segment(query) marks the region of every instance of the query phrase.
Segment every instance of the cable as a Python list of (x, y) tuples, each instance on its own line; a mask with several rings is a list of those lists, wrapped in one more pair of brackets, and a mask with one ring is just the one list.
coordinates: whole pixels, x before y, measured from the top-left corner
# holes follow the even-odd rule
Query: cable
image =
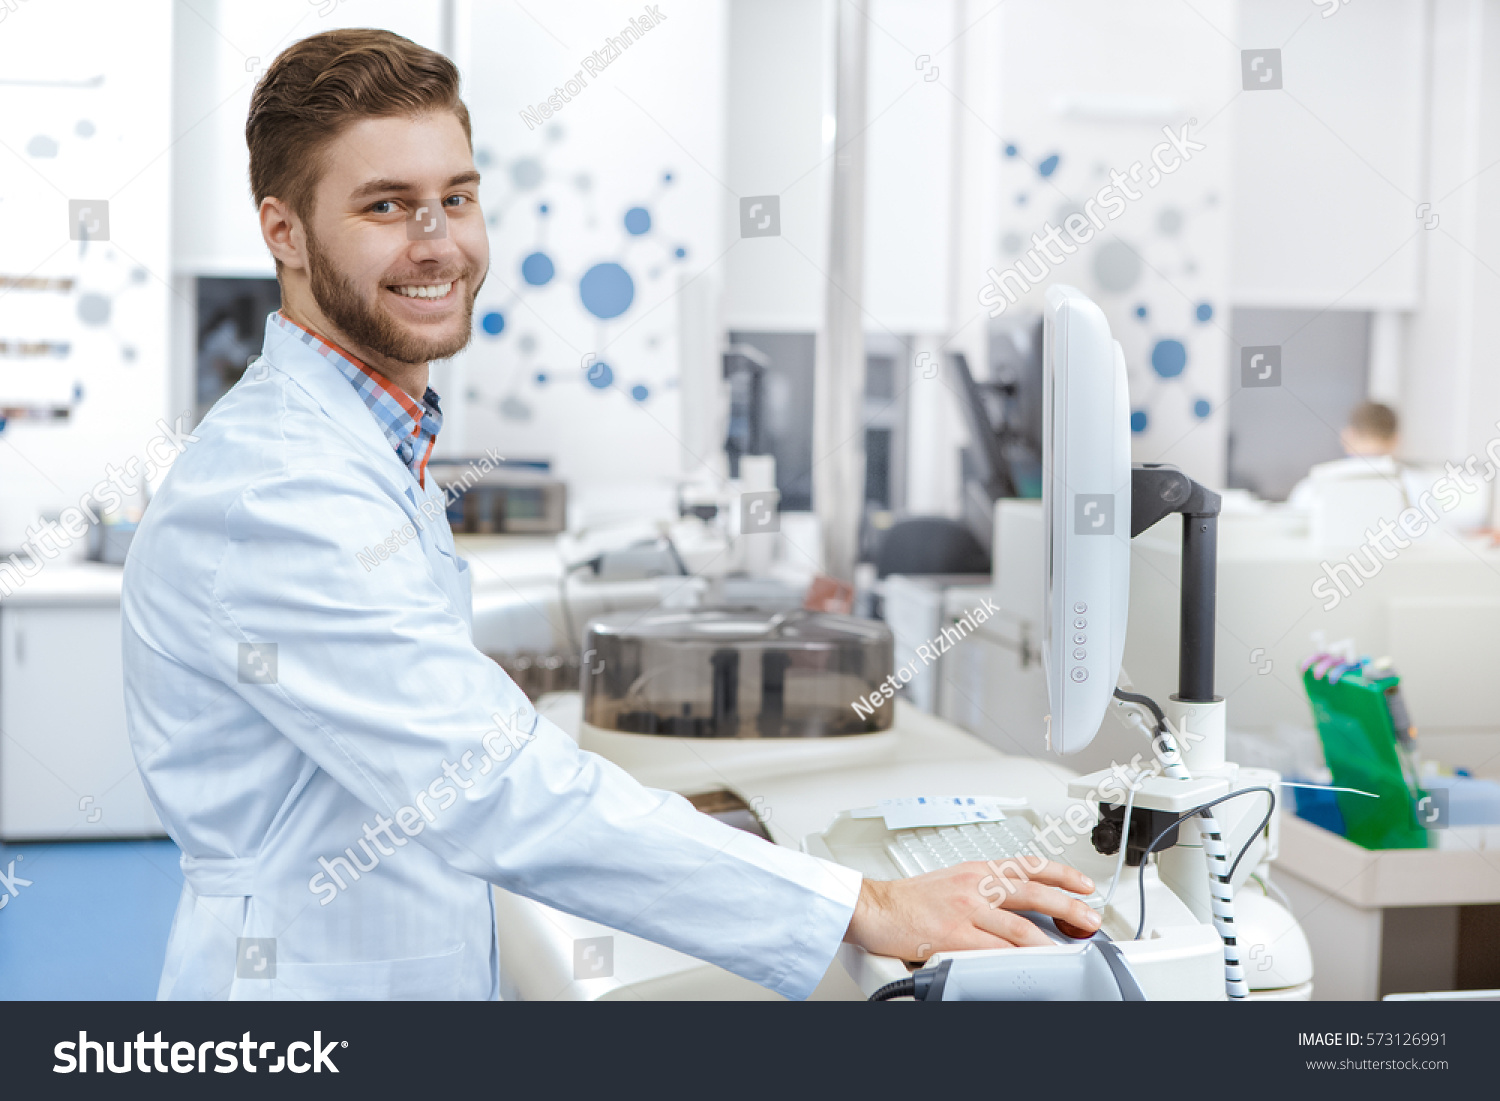
[(1128, 703), (1144, 707), (1151, 711), (1157, 722), (1158, 733), (1167, 732), (1167, 721), (1163, 711), (1156, 702), (1147, 696), (1126, 691), (1116, 686), (1113, 693), (1114, 697)]
[[(1250, 996), (1239, 955), (1238, 936), (1233, 904), (1233, 875), (1256, 838), (1262, 834), (1275, 811), (1276, 794), (1267, 787), (1246, 788), (1199, 807), (1170, 825), (1155, 839), (1142, 856), (1139, 875), (1140, 915), (1136, 938), (1142, 935), (1145, 919), (1144, 871), (1150, 855), (1166, 832), (1195, 815), (1203, 820), (1198, 825), (1210, 883), (1210, 906), (1213, 924), (1223, 943), (1227, 994), (1231, 999), (1240, 1000)], [(1266, 817), (1248, 840), (1226, 872), (1227, 851), (1216, 818), (1208, 809), (1237, 795), (1256, 790), (1266, 791), (1271, 801)], [(1149, 696), (1125, 691), (1117, 686), (1112, 694), (1121, 701), (1149, 709), (1157, 721), (1157, 735), (1152, 740), (1153, 749), (1169, 779), (1192, 779), (1162, 709)]]
[(663, 531), (661, 537), (681, 576), (692, 576), (691, 571), (675, 545), (669, 534)]
[(1272, 897), (1290, 913), (1293, 908), (1289, 899), (1279, 887), (1268, 877), (1263, 877), (1257, 873), (1251, 873), (1251, 878), (1253, 878), (1260, 884), (1267, 895)]
[(1135, 795), (1139, 787), (1139, 783), (1143, 777), (1138, 775), (1129, 788), (1121, 831), (1120, 850), (1116, 866), (1109, 890), (1099, 909), (1101, 917), (1110, 904), (1122, 877), (1128, 844), (1130, 819)]
[(1261, 825), (1242, 849), (1229, 875), (1232, 880), (1233, 870), (1269, 821), (1275, 807), (1275, 793), (1270, 787), (1256, 786), (1240, 789), (1194, 808), (1180, 816), (1161, 830), (1146, 849), (1139, 867), (1140, 903), (1140, 917), (1134, 939), (1140, 939), (1144, 929), (1145, 917), (1144, 872), (1150, 856), (1167, 833), (1180, 824), (1223, 802), (1254, 792), (1265, 792), (1270, 797), (1271, 807)]
[(867, 999), (872, 1002), (890, 1000), (902, 997), (915, 997), (916, 989), (916, 982), (914, 977), (906, 977), (886, 984), (879, 988)]
[[(1236, 870), (1256, 838), (1263, 834), (1270, 822), (1275, 810), (1276, 802), (1274, 792), (1270, 792), (1270, 807), (1256, 830), (1250, 837), (1240, 851), (1229, 871), (1229, 878), (1232, 880)], [(1256, 790), (1251, 788), (1241, 790)]]

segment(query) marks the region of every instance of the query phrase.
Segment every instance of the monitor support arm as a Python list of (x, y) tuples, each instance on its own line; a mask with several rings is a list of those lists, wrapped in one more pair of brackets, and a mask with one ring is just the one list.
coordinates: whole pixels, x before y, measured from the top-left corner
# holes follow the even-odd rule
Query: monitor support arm
[(1178, 701), (1206, 703), (1216, 700), (1213, 689), (1216, 598), (1217, 527), (1222, 498), (1169, 464), (1139, 463), (1132, 466), (1131, 527), (1132, 539), (1173, 512), (1183, 515), (1180, 600), (1179, 677)]

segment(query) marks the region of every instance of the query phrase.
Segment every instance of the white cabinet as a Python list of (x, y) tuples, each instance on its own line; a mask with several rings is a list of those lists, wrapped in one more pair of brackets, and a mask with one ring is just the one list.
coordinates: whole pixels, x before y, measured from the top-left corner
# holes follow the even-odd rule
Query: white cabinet
[(124, 711), (118, 594), (109, 596), (48, 602), (6, 600), (0, 603), (0, 840), (17, 840), (163, 836), (162, 827), (145, 793), (128, 740)]

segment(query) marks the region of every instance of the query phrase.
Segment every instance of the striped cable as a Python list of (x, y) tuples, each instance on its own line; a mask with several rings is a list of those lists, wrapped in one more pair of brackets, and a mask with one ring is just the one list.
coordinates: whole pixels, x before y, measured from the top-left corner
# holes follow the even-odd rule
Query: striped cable
[[(1212, 809), (1203, 809), (1196, 824), (1202, 840), (1210, 881), (1211, 906), (1213, 923), (1223, 942), (1226, 994), (1230, 1000), (1242, 1000), (1248, 997), (1249, 991), (1239, 953), (1228, 852)], [(1162, 750), (1158, 754), (1166, 774), (1170, 779), (1186, 780), (1192, 777), (1184, 765), (1172, 734), (1164, 729), (1160, 734)]]

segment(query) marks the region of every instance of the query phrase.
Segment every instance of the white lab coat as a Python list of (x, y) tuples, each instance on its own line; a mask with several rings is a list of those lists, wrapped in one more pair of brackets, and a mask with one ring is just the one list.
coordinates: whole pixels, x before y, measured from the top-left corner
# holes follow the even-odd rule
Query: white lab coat
[[(181, 850), (185, 883), (172, 929), (158, 997), (175, 999), (498, 998), (498, 952), (490, 883), (713, 962), (790, 997), (807, 997), (824, 973), (850, 919), (859, 875), (710, 820), (676, 795), (646, 788), (539, 717), (513, 681), (472, 645), (468, 576), (443, 516), (442, 491), (420, 488), (348, 381), (321, 355), (268, 321), (264, 354), (203, 421), (144, 516), (124, 569), (123, 638), (127, 716), (134, 752), (156, 811)], [(383, 561), (371, 548), (389, 539)]]

